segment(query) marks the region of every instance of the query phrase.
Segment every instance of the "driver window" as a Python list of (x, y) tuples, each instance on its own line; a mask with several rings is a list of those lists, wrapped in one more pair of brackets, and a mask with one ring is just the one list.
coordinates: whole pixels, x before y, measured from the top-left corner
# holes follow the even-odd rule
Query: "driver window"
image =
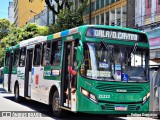
[(84, 51), (85, 49), (84, 54), (84, 58), (83, 62), (81, 66), (81, 74), (86, 76), (87, 74), (87, 70), (91, 70), (90, 56), (88, 46), (87, 48), (87, 44), (84, 44)]

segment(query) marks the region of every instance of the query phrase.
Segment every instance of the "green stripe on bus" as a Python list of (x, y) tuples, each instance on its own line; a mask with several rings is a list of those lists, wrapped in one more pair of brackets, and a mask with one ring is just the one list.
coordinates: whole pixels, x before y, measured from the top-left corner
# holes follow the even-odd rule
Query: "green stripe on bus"
[(53, 33), (52, 35), (48, 35), (47, 38), (47, 40), (52, 40), (53, 38)]

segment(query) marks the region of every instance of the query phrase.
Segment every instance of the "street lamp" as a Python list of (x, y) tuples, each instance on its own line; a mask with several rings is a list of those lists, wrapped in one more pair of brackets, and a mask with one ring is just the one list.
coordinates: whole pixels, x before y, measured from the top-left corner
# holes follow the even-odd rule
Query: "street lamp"
[[(29, 10), (30, 12), (35, 14), (34, 19), (34, 23), (35, 21), (35, 16), (38, 16), (38, 13), (34, 12), (33, 10)], [(46, 25), (47, 25), (46, 21), (44, 21), (41, 17), (37, 17), (40, 18), (45, 24)]]
[(33, 13), (37, 15), (37, 13), (31, 10), (28, 10), (32, 13)]

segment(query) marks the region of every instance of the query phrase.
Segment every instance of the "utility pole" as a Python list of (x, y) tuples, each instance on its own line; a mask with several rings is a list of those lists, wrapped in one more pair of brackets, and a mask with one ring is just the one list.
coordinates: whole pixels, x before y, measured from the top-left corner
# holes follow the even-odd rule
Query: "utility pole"
[(91, 4), (91, 0), (89, 0), (89, 24), (91, 24), (91, 14), (92, 12), (91, 9), (92, 11), (91, 6), (92, 8)]
[(49, 7), (47, 5), (47, 26), (49, 26)]

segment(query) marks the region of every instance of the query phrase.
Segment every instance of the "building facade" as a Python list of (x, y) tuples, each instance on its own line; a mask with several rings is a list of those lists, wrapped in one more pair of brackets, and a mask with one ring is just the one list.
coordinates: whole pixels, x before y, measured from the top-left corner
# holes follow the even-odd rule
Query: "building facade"
[[(157, 24), (160, 23), (160, 0), (135, 0), (136, 4), (135, 2), (136, 6), (135, 4), (135, 22), (136, 26), (140, 28), (141, 27), (145, 28), (144, 27), (144, 25), (146, 30), (147, 26), (148, 26), (149, 29), (152, 29), (153, 25), (153, 24)], [(149, 26), (152, 24), (152, 27)]]
[(14, 2), (9, 2), (8, 13), (8, 20), (12, 23), (14, 23)]
[(45, 5), (45, 4), (44, 0), (43, 1), (41, 0), (35, 0), (31, 2), (28, 1), (30, 0), (14, 0), (14, 13), (15, 11), (14, 18), (15, 21), (14, 22), (15, 26), (20, 27), (21, 27), (27, 23), (29, 23), (27, 22), (37, 14), (39, 14), (43, 9), (44, 11)]
[(91, 0), (88, 4), (84, 13), (84, 16), (83, 16), (85, 23), (89, 23), (91, 20), (91, 24), (101, 24), (112, 25), (125, 26), (123, 27), (127, 26), (127, 20), (126, 16), (127, 12), (126, 8), (127, 4), (127, 0)]
[(32, 23), (33, 23), (37, 24), (41, 26), (46, 26), (52, 24), (53, 24), (53, 12), (47, 8), (45, 8), (45, 9), (38, 14), (37, 14), (27, 22)]
[[(55, 19), (57, 19), (57, 16), (49, 9), (46, 4), (44, 5), (47, 7), (43, 8), (45, 9), (43, 10), (38, 14), (37, 14), (28, 21), (28, 22), (33, 23), (35, 23), (41, 26), (47, 26), (52, 24), (55, 23)], [(53, 0), (54, 1), (51, 0), (52, 3), (50, 4), (54, 4), (54, 7), (56, 11), (57, 9), (57, 3)]]
[[(128, 26), (126, 25), (130, 23), (130, 21), (127, 22), (127, 10), (126, 10), (128, 5), (127, 4), (127, 0), (87, 0), (89, 1), (87, 5), (83, 15), (83, 19), (86, 25), (87, 24), (99, 24), (114, 25), (126, 27)], [(49, 18), (47, 18), (47, 9), (46, 9), (39, 14), (34, 17), (36, 18), (31, 18), (30, 22), (34, 22), (40, 25), (45, 25), (46, 22), (47, 24), (49, 20), (49, 24), (52, 24), (54, 14), (50, 11), (49, 14)], [(79, 0), (73, 0), (73, 5), (71, 9), (73, 10), (77, 9), (80, 5), (78, 4), (80, 4)], [(55, 6), (55, 10), (57, 8), (57, 4), (53, 1), (52, 1)], [(55, 18), (56, 20), (56, 15)]]
[(160, 0), (136, 0), (135, 15), (135, 23), (138, 29), (139, 29), (147, 33), (148, 35), (149, 40), (150, 44), (150, 50), (151, 48), (150, 55), (150, 59), (156, 63), (160, 65)]

